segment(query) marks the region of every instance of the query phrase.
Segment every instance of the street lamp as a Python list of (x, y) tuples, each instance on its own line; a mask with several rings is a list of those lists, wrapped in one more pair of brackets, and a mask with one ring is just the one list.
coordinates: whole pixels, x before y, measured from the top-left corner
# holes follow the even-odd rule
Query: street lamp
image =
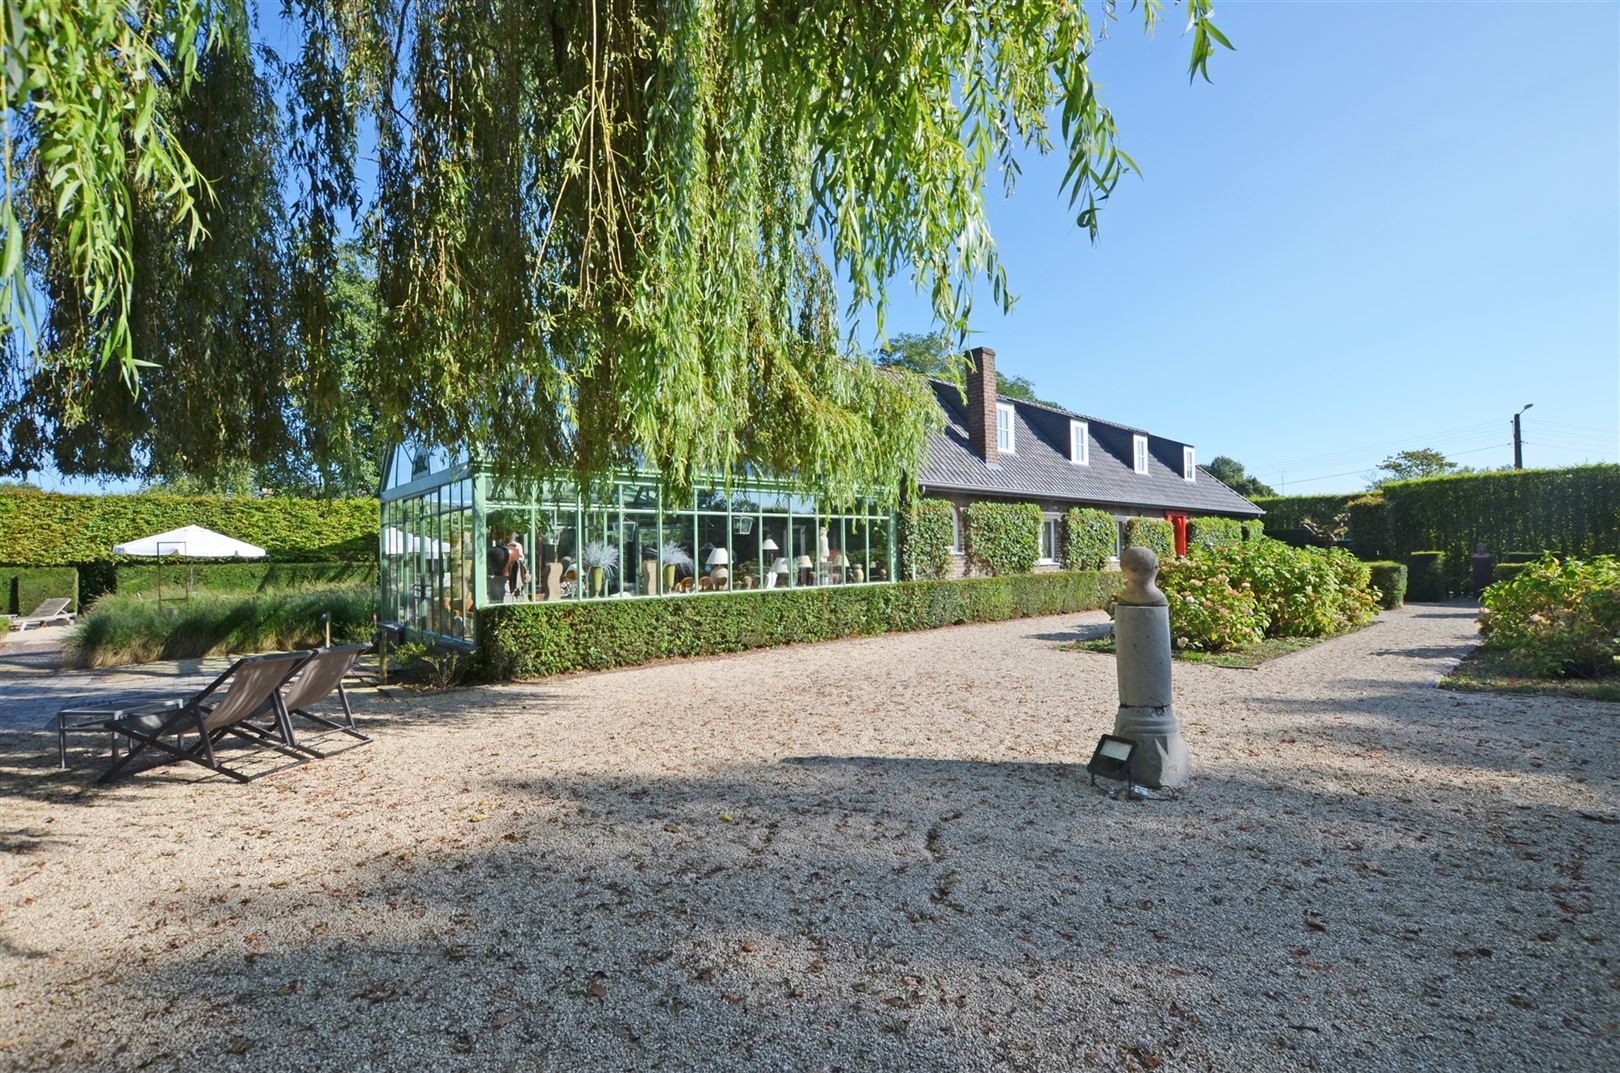
[(1512, 416), (1514, 466), (1515, 470), (1523, 470), (1521, 427), (1521, 416), (1524, 412), (1533, 407), (1533, 404), (1525, 404), (1523, 408)]

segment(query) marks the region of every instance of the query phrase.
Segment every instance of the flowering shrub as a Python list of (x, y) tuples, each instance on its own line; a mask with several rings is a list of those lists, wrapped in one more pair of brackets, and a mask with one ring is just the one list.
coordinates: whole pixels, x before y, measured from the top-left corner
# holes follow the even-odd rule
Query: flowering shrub
[(1487, 647), (1507, 652), (1523, 673), (1540, 677), (1590, 677), (1620, 673), (1620, 557), (1603, 555), (1584, 560), (1570, 558), (1562, 560), (1550, 555), (1519, 570), (1510, 580), (1495, 583), (1483, 592), (1480, 626)]
[(1323, 636), (1364, 624), (1376, 614), (1377, 598), (1368, 566), (1343, 549), (1292, 548), (1275, 540), (1263, 539), (1251, 543), (1208, 549), (1198, 555), (1165, 565), (1158, 582), (1170, 601), (1172, 635), (1178, 647), (1198, 651), (1222, 651), (1255, 643), (1264, 637)]
[(1200, 555), (1166, 564), (1157, 582), (1169, 601), (1172, 638), (1177, 649), (1213, 652), (1245, 647), (1259, 642), (1264, 636), (1269, 620), (1246, 582), (1234, 583), (1225, 564), (1212, 555)]

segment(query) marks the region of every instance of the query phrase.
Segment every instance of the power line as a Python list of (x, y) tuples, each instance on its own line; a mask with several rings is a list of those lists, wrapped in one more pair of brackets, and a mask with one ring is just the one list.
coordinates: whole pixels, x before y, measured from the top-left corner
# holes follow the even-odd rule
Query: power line
[[(1292, 484), (1311, 483), (1350, 475), (1365, 474), (1369, 471), (1364, 467), (1355, 470), (1303, 479), (1287, 482)], [(1457, 455), (1477, 453), (1484, 451), (1511, 448), (1511, 443), (1503, 444), (1498, 443), (1469, 450), (1450, 452)]]
[(1307, 466), (1337, 459), (1361, 456), (1368, 452), (1407, 445), (1420, 438), (1426, 443), (1436, 443), (1443, 440), (1468, 439), (1475, 438), (1485, 430), (1497, 428), (1502, 422), (1489, 421), (1471, 425), (1427, 434), (1421, 437), (1408, 434), (1395, 439), (1357, 446), (1307, 457), (1298, 457), (1281, 461), (1276, 468), (1283, 469), (1293, 466)]

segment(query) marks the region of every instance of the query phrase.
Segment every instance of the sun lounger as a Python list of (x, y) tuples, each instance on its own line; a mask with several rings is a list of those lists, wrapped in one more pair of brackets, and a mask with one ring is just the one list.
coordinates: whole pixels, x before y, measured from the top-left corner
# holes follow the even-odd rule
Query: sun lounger
[[(355, 739), (355, 743), (336, 750), (320, 751), (295, 740), (290, 724), (285, 729), (288, 744), (321, 759), (369, 742), (371, 738), (357, 729), (343, 681), (361, 654), (370, 648), (366, 643), (316, 650), (310, 658), (280, 690), (280, 712), (289, 717), (295, 717)], [(330, 718), (316, 713), (313, 709), (335, 693), (341, 709), (341, 718), (334, 712)], [(259, 715), (271, 714), (276, 710), (273, 699), (260, 708)]]
[[(307, 762), (311, 756), (292, 747), (289, 722), (278, 691), (312, 656), (306, 651), (243, 658), (237, 661), (205, 689), (181, 702), (126, 709), (106, 722), (106, 729), (129, 740), (129, 750), (99, 777), (100, 783), (113, 780), (132, 760), (149, 748), (198, 764), (243, 783), (256, 778), (220, 763), (213, 746), (227, 737), (237, 737), (294, 758), (295, 764), (280, 765), (275, 771)], [(276, 715), (275, 724), (279, 735), (250, 723), (250, 718), (268, 706)], [(199, 741), (190, 747), (166, 743), (162, 738), (195, 732)]]
[(9, 628), (16, 630), (26, 630), (32, 627), (41, 627), (58, 623), (71, 624), (76, 616), (66, 610), (71, 602), (70, 598), (47, 599), (39, 605), (31, 615), (18, 617), (11, 620)]

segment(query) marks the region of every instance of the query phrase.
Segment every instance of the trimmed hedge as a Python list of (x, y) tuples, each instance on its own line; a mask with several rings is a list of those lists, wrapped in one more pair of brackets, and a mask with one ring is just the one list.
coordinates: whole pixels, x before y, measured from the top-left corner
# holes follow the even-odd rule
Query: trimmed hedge
[(0, 610), (12, 615), (25, 615), (30, 613), (46, 600), (67, 597), (72, 599), (68, 610), (77, 611), (79, 607), (79, 588), (77, 571), (70, 567), (22, 567), (0, 566), (0, 600), (4, 605)]
[(0, 493), (0, 562), (27, 565), (63, 565), (110, 560), (113, 545), (190, 524), (200, 525), (265, 548), (273, 560), (307, 562), (376, 560), (379, 519), (378, 500), (368, 498), (323, 500), (143, 494), (131, 495), (78, 495), (10, 490)]
[(1407, 595), (1411, 600), (1428, 602), (1444, 600), (1448, 595), (1445, 572), (1447, 553), (1439, 550), (1424, 550), (1410, 553), (1407, 557), (1408, 573), (1408, 584)]
[(910, 504), (900, 516), (901, 557), (903, 576), (912, 579), (942, 578), (949, 576), (955, 563), (952, 549), (954, 504), (944, 499), (921, 499)]
[(1152, 550), (1160, 561), (1168, 561), (1174, 557), (1174, 529), (1170, 521), (1163, 519), (1133, 517), (1126, 521), (1122, 541), (1122, 547), (1144, 546)]
[(1266, 512), (1265, 519), (1266, 530), (1274, 536), (1280, 531), (1304, 529), (1303, 521), (1308, 517), (1322, 522), (1344, 513), (1350, 500), (1356, 498), (1360, 494), (1337, 494), (1329, 495), (1255, 497), (1250, 500)]
[(1244, 542), (1254, 542), (1263, 538), (1265, 534), (1265, 522), (1261, 519), (1249, 519), (1240, 523)]
[(1196, 548), (1210, 548), (1232, 546), (1243, 542), (1245, 538), (1241, 522), (1231, 518), (1211, 516), (1190, 517), (1187, 522), (1188, 534), (1187, 539), (1189, 554)]
[(1496, 563), (1493, 568), (1493, 584), (1510, 581), (1527, 566), (1532, 564), (1530, 562), (1516, 561), (1509, 561)]
[(963, 512), (964, 539), (968, 556), (974, 567), (993, 576), (1030, 573), (1040, 555), (1040, 531), (1045, 517), (1037, 504), (978, 501), (968, 505)]
[(1069, 570), (1102, 570), (1114, 555), (1118, 537), (1118, 525), (1113, 516), (1105, 511), (1087, 508), (1074, 508), (1066, 512), (1063, 522), (1062, 566)]
[(1120, 573), (1062, 571), (1018, 576), (902, 582), (888, 585), (815, 587), (667, 598), (507, 605), (479, 610), (477, 673), (488, 679), (531, 678), (582, 670), (602, 670), (675, 657), (694, 657), (755, 648), (1098, 609), (1122, 587)]
[[(308, 588), (334, 588), (377, 584), (377, 565), (373, 562), (351, 563), (307, 563), (176, 561), (165, 560), (162, 568), (164, 594), (169, 597), (184, 592), (190, 577), (194, 578), (194, 590), (215, 593), (243, 593)], [(156, 594), (158, 566), (149, 564), (114, 566), (115, 590), (120, 595)]]
[(1408, 582), (1408, 569), (1406, 565), (1398, 562), (1384, 560), (1371, 562), (1367, 564), (1371, 571), (1371, 582), (1380, 592), (1380, 606), (1386, 609), (1393, 609), (1404, 605)]
[(1470, 554), (1481, 541), (1497, 553), (1510, 549), (1548, 549), (1560, 554), (1578, 557), (1620, 553), (1620, 465), (1602, 464), (1546, 470), (1524, 470), (1441, 476), (1388, 484), (1372, 495), (1287, 497), (1269, 497), (1254, 501), (1268, 512), (1267, 523), (1273, 535), (1298, 526), (1301, 517), (1330, 517), (1347, 510), (1350, 514), (1350, 546), (1364, 558), (1404, 558), (1417, 550), (1445, 550), (1444, 586), (1460, 592), (1470, 587)]

